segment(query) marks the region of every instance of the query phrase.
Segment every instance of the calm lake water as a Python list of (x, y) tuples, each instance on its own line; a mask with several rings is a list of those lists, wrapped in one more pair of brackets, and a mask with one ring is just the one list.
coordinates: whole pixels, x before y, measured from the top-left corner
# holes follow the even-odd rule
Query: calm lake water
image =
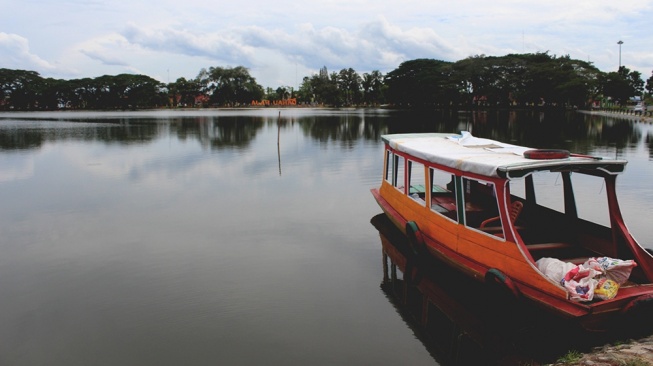
[(639, 122), (579, 114), (553, 116), (534, 113), (419, 114), (373, 110), (257, 109), (177, 111), (18, 113), (0, 113), (0, 333), (0, 365), (346, 365), (447, 364), (426, 345), (381, 287), (383, 272), (380, 233), (370, 220), (381, 212), (368, 190), (380, 184), (382, 165), (381, 134), (404, 132), (443, 132), (472, 131), (474, 135), (535, 147), (571, 149), (575, 152), (629, 159), (629, 165), (617, 184), (623, 212), (630, 229), (644, 246), (653, 248), (653, 232), (648, 215), (653, 199), (653, 125)]

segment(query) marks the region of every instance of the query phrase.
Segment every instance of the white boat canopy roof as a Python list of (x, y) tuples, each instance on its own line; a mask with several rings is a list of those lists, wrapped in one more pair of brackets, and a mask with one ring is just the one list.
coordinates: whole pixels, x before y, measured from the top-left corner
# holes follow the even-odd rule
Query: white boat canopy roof
[(535, 159), (523, 157), (525, 151), (534, 149), (500, 142), (488, 139), (474, 137), (468, 132), (464, 131), (459, 134), (426, 133), (412, 134), (394, 134), (382, 136), (383, 141), (394, 149), (425, 161), (464, 171), (491, 177), (512, 178), (522, 177), (534, 171), (578, 171), (602, 175), (609, 174), (617, 174), (625, 170), (626, 160), (621, 160), (571, 154), (568, 158), (560, 159)]

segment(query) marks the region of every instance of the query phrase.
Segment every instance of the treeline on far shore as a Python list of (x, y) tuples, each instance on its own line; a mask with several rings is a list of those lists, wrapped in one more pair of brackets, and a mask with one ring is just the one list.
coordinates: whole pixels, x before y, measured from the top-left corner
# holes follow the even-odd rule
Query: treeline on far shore
[(67, 80), (44, 78), (34, 71), (6, 69), (0, 69), (0, 110), (8, 111), (74, 109), (98, 110), (195, 107), (283, 106), (279, 101), (291, 100), (295, 106), (375, 106), (386, 105), (399, 108), (524, 108), (533, 107), (564, 108), (621, 107), (636, 99), (644, 100), (653, 94), (653, 75), (644, 81), (641, 74), (622, 66), (617, 71), (605, 72), (598, 69), (589, 62), (572, 59), (568, 56), (557, 57), (546, 53), (512, 54), (500, 57), (480, 55), (453, 62), (430, 59), (417, 59), (404, 62), (385, 75), (377, 70), (361, 75), (351, 68), (330, 73), (325, 66), (316, 74), (304, 77), (298, 89), (286, 86), (263, 88), (244, 66), (201, 69), (195, 79), (180, 78), (173, 82), (163, 83), (148, 76), (135, 74), (104, 75), (99, 77)]

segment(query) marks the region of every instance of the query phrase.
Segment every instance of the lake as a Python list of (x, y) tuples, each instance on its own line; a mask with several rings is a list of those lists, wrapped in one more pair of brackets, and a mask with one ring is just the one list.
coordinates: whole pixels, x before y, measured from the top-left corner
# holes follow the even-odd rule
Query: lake
[(381, 287), (383, 276), (381, 239), (371, 220), (381, 212), (369, 191), (381, 182), (383, 145), (379, 136), (386, 133), (471, 131), (475, 135), (540, 148), (564, 148), (580, 153), (625, 158), (630, 162), (617, 184), (624, 218), (637, 239), (646, 247), (653, 248), (653, 231), (647, 214), (653, 201), (653, 125), (634, 121), (573, 113), (556, 115), (535, 112), (415, 113), (383, 110), (269, 109), (108, 112), (0, 113), (0, 364), (15, 365), (277, 365), (446, 364), (428, 347)]

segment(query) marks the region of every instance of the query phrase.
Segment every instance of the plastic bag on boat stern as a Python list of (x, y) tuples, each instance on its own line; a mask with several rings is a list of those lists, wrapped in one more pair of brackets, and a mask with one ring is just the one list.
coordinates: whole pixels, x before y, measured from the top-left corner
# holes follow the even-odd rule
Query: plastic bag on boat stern
[(618, 285), (622, 285), (628, 280), (633, 268), (637, 266), (636, 262), (632, 260), (624, 260), (605, 257), (600, 257), (596, 258), (591, 258), (583, 264), (585, 266), (601, 272), (609, 279), (615, 281)]

